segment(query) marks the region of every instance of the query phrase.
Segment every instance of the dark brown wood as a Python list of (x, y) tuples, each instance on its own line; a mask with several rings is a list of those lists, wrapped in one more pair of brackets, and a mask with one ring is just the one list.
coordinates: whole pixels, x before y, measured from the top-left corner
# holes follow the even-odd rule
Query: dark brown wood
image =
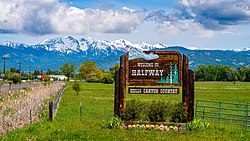
[[(188, 65), (188, 57), (185, 55), (183, 55), (183, 65), (182, 72), (183, 70), (182, 74), (183, 78), (182, 76), (182, 102), (185, 109), (185, 113), (186, 111), (188, 114), (188, 110), (189, 102), (188, 104), (189, 98), (189, 80)], [(187, 119), (186, 122), (188, 121)]]
[(114, 114), (115, 116), (119, 116), (119, 97), (120, 93), (119, 92), (119, 69), (115, 71), (115, 86), (114, 101)]
[(49, 102), (49, 120), (52, 121), (53, 119), (53, 102)]
[[(128, 60), (130, 54), (126, 53), (120, 57), (120, 69), (116, 71), (115, 84), (114, 112), (114, 114), (120, 116), (125, 111), (126, 105), (126, 86), (166, 86), (164, 85), (171, 86), (182, 86), (182, 102), (184, 106), (185, 110), (188, 114), (186, 121), (192, 121), (194, 117), (194, 84), (193, 71), (188, 69), (188, 57), (185, 55), (182, 56), (178, 51), (148, 51), (145, 53), (149, 53), (154, 52), (160, 57), (158, 59), (150, 60), (138, 59)], [(161, 74), (163, 74), (162, 76), (166, 78), (166, 76), (172, 76), (177, 79), (174, 75), (169, 75), (171, 69), (164, 69), (169, 67), (171, 63), (172, 61), (172, 64), (175, 68), (177, 65), (178, 72), (178, 83), (165, 83), (166, 80), (158, 81), (161, 76), (157, 75), (152, 75), (148, 76), (142, 75), (142, 70), (146, 72), (145, 70), (163, 70)], [(154, 66), (142, 66), (137, 63), (150, 63)], [(137, 87), (136, 89), (141, 91), (146, 90), (146, 91), (153, 88), (139, 88)], [(131, 70), (136, 70), (138, 75), (134, 75), (134, 71)], [(162, 88), (154, 88), (152, 89), (158, 89), (158, 93)], [(133, 88), (129, 88), (129, 92)], [(139, 92), (142, 93), (149, 93), (147, 92)], [(166, 82), (169, 82), (169, 78)], [(168, 88), (164, 88), (167, 91)], [(138, 73), (139, 69), (141, 72)], [(160, 84), (159, 82), (164, 82)], [(171, 89), (176, 89), (175, 87)], [(179, 88), (178, 91), (179, 94)]]
[(128, 93), (131, 94), (179, 94), (179, 88), (141, 88), (135, 87), (137, 88), (130, 88), (132, 87), (128, 88)]
[(121, 56), (120, 59), (119, 80), (119, 94), (120, 92), (119, 99), (119, 115), (118, 113), (119, 117), (125, 110), (126, 104), (126, 54), (125, 54)]
[(193, 121), (194, 119), (194, 73), (193, 71), (189, 69), (189, 99), (188, 114), (188, 121)]
[[(177, 51), (148, 51), (145, 53), (149, 53), (153, 52), (159, 56), (159, 58), (151, 60), (146, 60), (141, 58), (130, 60), (129, 61), (128, 70), (127, 68), (128, 84), (130, 86), (160, 86), (164, 85), (173, 86), (180, 86), (181, 84), (182, 71), (181, 73), (182, 65), (182, 55)], [(174, 69), (174, 65), (176, 65), (178, 70), (178, 83), (160, 83), (162, 84), (156, 83), (160, 80), (161, 76), (164, 80), (166, 78), (170, 72), (169, 68), (170, 64), (171, 62), (173, 66), (173, 70)], [(149, 71), (153, 71), (158, 73), (163, 76), (155, 75), (150, 75)], [(140, 75), (132, 75), (134, 74), (142, 74)], [(159, 70), (163, 70), (160, 73)], [(144, 65), (139, 65), (142, 64)]]
[(125, 69), (126, 77), (126, 85), (130, 84), (128, 83), (129, 81), (128, 82), (129, 78), (129, 53), (127, 52), (125, 56), (125, 63), (126, 71)]

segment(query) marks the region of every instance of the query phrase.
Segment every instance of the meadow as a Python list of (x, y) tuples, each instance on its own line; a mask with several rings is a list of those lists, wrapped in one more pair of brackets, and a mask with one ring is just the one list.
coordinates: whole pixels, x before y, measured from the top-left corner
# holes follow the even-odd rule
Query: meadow
[[(250, 132), (245, 133), (241, 126), (223, 125), (217, 126), (219, 125), (211, 123), (208, 128), (195, 131), (171, 132), (165, 132), (150, 130), (141, 130), (135, 129), (131, 130), (121, 129), (112, 129), (102, 128), (101, 124), (107, 120), (111, 120), (114, 115), (114, 84), (87, 83), (83, 82), (81, 84), (81, 90), (78, 96), (72, 88), (72, 83), (69, 84), (63, 94), (56, 117), (52, 122), (48, 120), (48, 110), (44, 111), (45, 115), (41, 121), (33, 123), (27, 127), (18, 129), (0, 137), (0, 140), (11, 140), (9, 141), (18, 140), (183, 140), (187, 141), (192, 140), (210, 140), (224, 140), (228, 141), (233, 140), (250, 140)], [(243, 103), (250, 102), (250, 82), (195, 82), (195, 99), (223, 101)], [(180, 102), (182, 96), (181, 94), (175, 95), (137, 95), (127, 94), (127, 100), (134, 99), (138, 99), (146, 101), (159, 100), (163, 100), (175, 102)], [(82, 102), (83, 114), (82, 120), (80, 117), (80, 102)]]

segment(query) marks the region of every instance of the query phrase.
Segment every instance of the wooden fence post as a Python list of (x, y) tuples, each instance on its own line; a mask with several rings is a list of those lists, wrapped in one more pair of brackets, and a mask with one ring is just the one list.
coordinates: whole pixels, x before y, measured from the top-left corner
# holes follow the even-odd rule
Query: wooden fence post
[[(189, 78), (188, 63), (188, 58), (187, 56), (183, 54), (183, 63), (182, 67), (183, 65), (182, 72), (182, 102), (186, 113), (187, 112), (188, 114), (189, 100)], [(187, 119), (186, 118), (185, 122), (188, 122), (188, 116)], [(189, 117), (189, 114), (188, 115)]]
[(115, 87), (114, 102), (114, 114), (115, 116), (119, 116), (119, 102), (120, 96), (119, 98), (120, 92), (119, 94), (120, 90), (119, 92), (119, 85), (120, 87), (119, 82), (120, 82), (119, 77), (120, 70), (119, 69), (115, 71)]
[(194, 119), (194, 73), (193, 71), (189, 69), (189, 93), (188, 97), (189, 96), (188, 101), (189, 105), (188, 103), (188, 121), (193, 121)]
[(53, 119), (53, 102), (49, 102), (49, 120), (52, 121)]
[(122, 116), (120, 115), (125, 111), (126, 103), (126, 68), (127, 54), (125, 54), (120, 57), (120, 62), (119, 77), (119, 111), (118, 116)]
[(81, 122), (83, 117), (82, 110), (82, 102), (80, 102), (80, 120)]

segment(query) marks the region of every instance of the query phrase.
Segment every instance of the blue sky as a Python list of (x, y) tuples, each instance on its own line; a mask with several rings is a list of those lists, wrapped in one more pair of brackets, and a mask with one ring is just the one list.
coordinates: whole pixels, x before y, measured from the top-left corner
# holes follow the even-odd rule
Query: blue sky
[(62, 37), (70, 35), (78, 38), (83, 37), (91, 37), (97, 40), (110, 40), (125, 39), (135, 43), (144, 42), (152, 44), (161, 43), (167, 45), (180, 45), (188, 47), (218, 49), (241, 49), (250, 47), (250, 0), (105, 0), (38, 0), (14, 0), (8, 1), (0, 0), (0, 42), (6, 41), (23, 42), (29, 44), (35, 44), (40, 42), (47, 38)]

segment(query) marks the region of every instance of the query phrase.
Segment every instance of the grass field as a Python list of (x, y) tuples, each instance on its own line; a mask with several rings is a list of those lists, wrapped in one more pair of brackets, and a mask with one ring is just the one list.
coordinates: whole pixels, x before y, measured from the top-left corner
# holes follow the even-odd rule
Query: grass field
[[(61, 100), (57, 114), (53, 122), (48, 121), (48, 114), (43, 121), (34, 123), (25, 128), (20, 129), (10, 132), (6, 135), (0, 137), (0, 140), (11, 140), (9, 141), (18, 140), (179, 140), (183, 141), (194, 140), (200, 141), (201, 140), (226, 140), (224, 141), (233, 140), (250, 140), (250, 133), (245, 133), (242, 127), (229, 125), (228, 126), (222, 125), (218, 127), (216, 124), (212, 124), (205, 130), (177, 132), (165, 132), (155, 131), (139, 130), (105, 129), (101, 128), (101, 123), (105, 120), (110, 120), (114, 114), (114, 84), (81, 83), (81, 91), (77, 97), (76, 93), (71, 89), (71, 83), (66, 89)], [(229, 82), (195, 82), (195, 99), (225, 101), (232, 101), (242, 103), (250, 102), (250, 83), (236, 82), (237, 83)], [(127, 100), (136, 98), (147, 101), (163, 99), (168, 101), (179, 102), (181, 101), (181, 94), (177, 95), (131, 95), (127, 94)], [(80, 101), (83, 105), (83, 118), (81, 122), (80, 115), (79, 111)]]

